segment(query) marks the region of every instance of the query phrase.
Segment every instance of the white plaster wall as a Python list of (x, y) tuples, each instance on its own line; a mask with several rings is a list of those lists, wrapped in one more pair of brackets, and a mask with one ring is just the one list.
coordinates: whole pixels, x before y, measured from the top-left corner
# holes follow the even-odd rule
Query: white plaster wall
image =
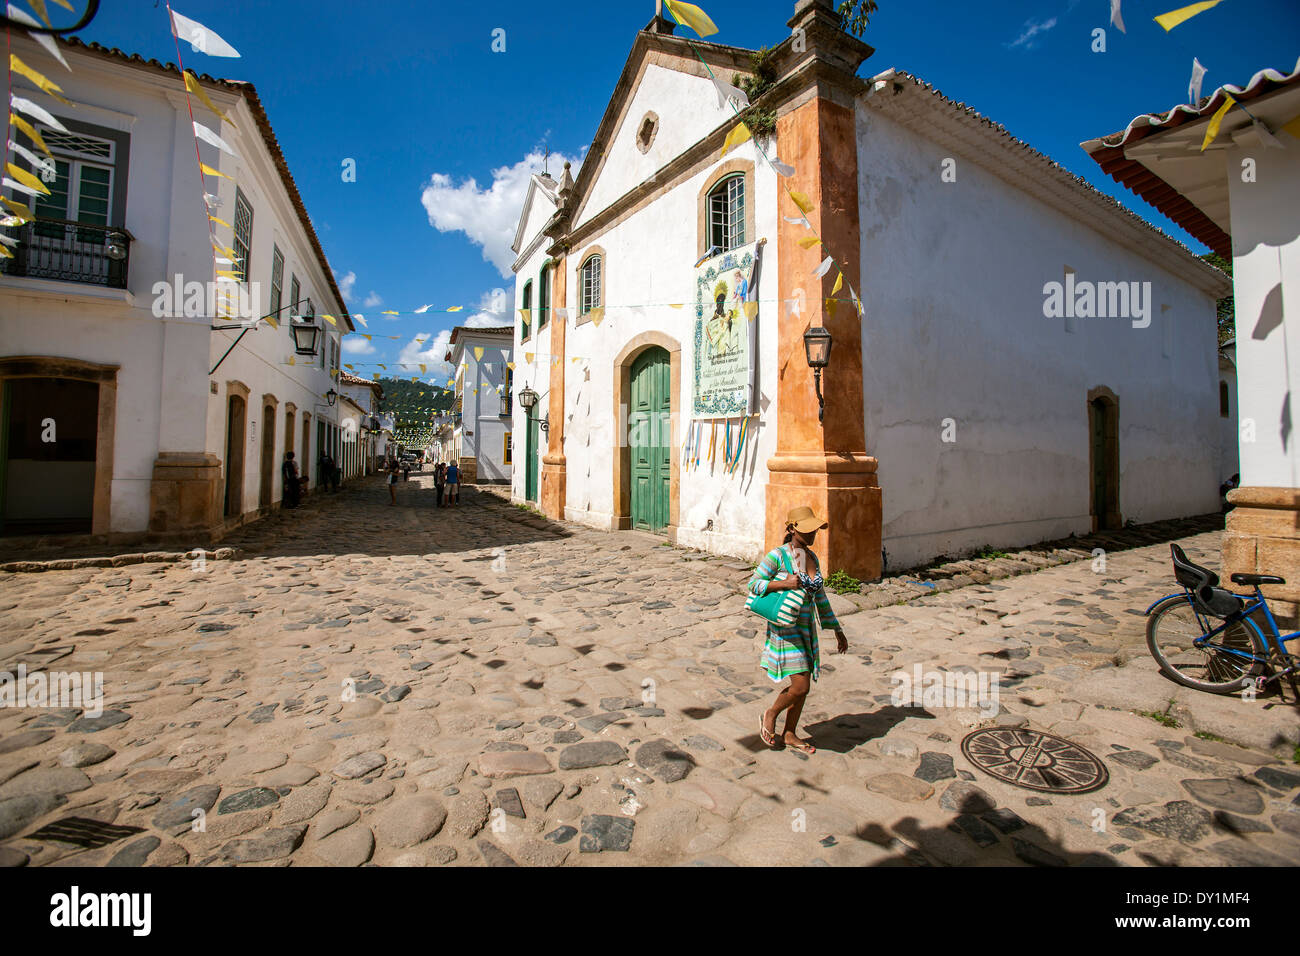
[[(859, 103), (857, 111), (863, 305), (864, 418), (868, 453), (878, 458), (888, 567), (898, 568), (984, 545), (1019, 545), (1090, 529), (1088, 390), (1105, 385), (1119, 396), (1122, 518), (1144, 522), (1217, 510), (1219, 431), (1214, 301), (1149, 261), (1127, 251), (1084, 224), (1048, 208), (969, 160), (958, 159), (956, 183), (940, 182), (940, 163), (951, 151), (900, 126)], [(1082, 281), (1151, 281), (1154, 304), (1151, 327), (1137, 330), (1125, 319), (1076, 319), (1074, 331), (1043, 315), (1044, 283), (1061, 280), (1068, 264)], [(956, 442), (940, 441), (945, 418), (956, 420)]]
[[(1297, 393), (1300, 389), (1300, 259), (1300, 152), (1294, 139), (1282, 136), (1286, 149), (1232, 147), (1224, 151), (1232, 220), (1234, 292), (1236, 316), (1236, 352), (1241, 422), (1253, 422), (1255, 441), (1240, 441), (1241, 481), (1244, 486), (1300, 488), (1300, 452), (1297, 448)], [(1249, 157), (1256, 161), (1256, 182), (1242, 183), (1242, 160)]]
[[(619, 128), (610, 145), (605, 163), (576, 224), (582, 225), (735, 114), (731, 106), (719, 107), (715, 88), (707, 78), (693, 76), (656, 65), (648, 65)], [(637, 148), (636, 139), (643, 117), (651, 111), (659, 116), (659, 129), (648, 153), (643, 153)], [(723, 71), (721, 78), (730, 83), (732, 71)]]
[[(698, 193), (721, 159), (589, 243), (605, 248), (605, 320), (598, 326), (569, 319), (567, 354), (583, 361), (566, 363), (565, 450), (567, 465), (567, 518), (607, 529), (614, 515), (613, 456), (618, 453), (619, 425), (612, 412), (615, 358), (630, 341), (642, 332), (658, 331), (681, 343), (681, 392), (674, 398), (680, 419), (672, 453), (680, 460), (691, 395)], [(697, 471), (681, 466), (678, 542), (687, 546), (749, 558), (762, 551), (768, 461), (775, 449), (777, 253), (777, 175), (761, 160), (752, 141), (726, 155), (755, 162), (755, 238), (765, 238), (759, 287), (758, 344), (760, 416), (752, 420), (742, 467), (731, 475), (723, 474), (720, 450), (712, 472), (705, 463)], [(583, 251), (576, 249), (570, 257), (566, 308), (577, 314), (577, 268)], [(668, 136), (681, 112), (671, 102), (649, 99), (664, 124), (659, 137)], [(683, 309), (673, 309), (670, 303), (686, 303)]]
[[(315, 455), (314, 423), (318, 415), (337, 422), (338, 410), (322, 407), (333, 379), (320, 363), (287, 365), (293, 346), (285, 321), (278, 331), (266, 325), (248, 334), (210, 379), (209, 371), (239, 332), (207, 332), (207, 320), (154, 318), (155, 283), (212, 279), (212, 256), (189, 117), (180, 80), (66, 50), (73, 72), (58, 71), (66, 97), (78, 105), (73, 109), (17, 88), (61, 116), (131, 133), (125, 225), (132, 235), (127, 294), (70, 283), (0, 278), (0, 354), (56, 355), (119, 365), (111, 530), (126, 533), (146, 530), (152, 466), (160, 451), (225, 453), (225, 381), (238, 380), (249, 386), (249, 448), (246, 458), (244, 509), (255, 510), (258, 499), (262, 394), (278, 398), (274, 500), (281, 498), (279, 464), (282, 459), (284, 403), (293, 401), (298, 409), (294, 450), (300, 454), (301, 414), (313, 413), (312, 459)], [(235, 119), (239, 132), (195, 103), (195, 118), (217, 131), (243, 157), (239, 161), (204, 144), (200, 151), (204, 162), (233, 178), (207, 182), (224, 201), (216, 215), (232, 222), (236, 184), (242, 188), (255, 210), (250, 279), (260, 283), (259, 315), (268, 311), (273, 240), (285, 255), (284, 297), (288, 302), (290, 272), (297, 274), (318, 315), (339, 309), (242, 98), (209, 89), (210, 96)], [(24, 38), (14, 37), (15, 52), (34, 64), (48, 58)], [(218, 225), (218, 237), (229, 243), (229, 231)], [(334, 336), (343, 326), (322, 324)], [(217, 395), (210, 394), (209, 381), (218, 382)]]
[[(504, 433), (512, 428), (511, 418), (500, 415), (507, 374), (507, 363), (512, 361), (511, 343), (500, 336), (477, 336), (472, 333), (462, 332), (456, 348), (463, 348), (463, 353), (452, 357), (466, 363), (463, 421), (474, 431), (474, 435), (466, 438), (464, 454), (477, 458), (477, 473), (481, 481), (505, 481), (511, 477), (511, 467), (504, 463)], [(482, 360), (475, 359), (474, 347), (484, 348)]]

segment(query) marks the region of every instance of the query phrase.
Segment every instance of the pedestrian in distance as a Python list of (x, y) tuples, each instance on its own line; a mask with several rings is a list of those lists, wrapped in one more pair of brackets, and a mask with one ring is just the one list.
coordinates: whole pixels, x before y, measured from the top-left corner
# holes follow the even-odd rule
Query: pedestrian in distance
[(447, 503), (459, 505), (459, 498), (460, 476), (458, 465), (453, 461), (448, 466), (446, 476), (446, 487)]
[(318, 459), (319, 484), (321, 489), (328, 491), (332, 483), (333, 461), (328, 451), (322, 451)]
[(388, 467), (388, 476), (387, 481), (390, 494), (390, 505), (396, 506), (396, 486), (400, 470), (395, 460), (390, 460)]
[(409, 476), (411, 468), (411, 464), (409, 459), (404, 459), (403, 462), (402, 473), (404, 482), (409, 480)]
[[(820, 663), (817, 624), (836, 633), (838, 654), (847, 652), (847, 640), (826, 596), (818, 559), (812, 549), (817, 531), (829, 526), (807, 506), (793, 508), (788, 514), (783, 545), (768, 553), (756, 569), (749, 583), (751, 593), (761, 596), (772, 591), (804, 589), (805, 598), (795, 622), (788, 628), (769, 622), (761, 663), (771, 680), (779, 684), (789, 678), (789, 684), (782, 688), (772, 706), (764, 711), (760, 720), (760, 738), (769, 748), (786, 745), (808, 755), (817, 752), (812, 740), (797, 736), (797, 726), (813, 680), (818, 680)], [(786, 711), (785, 729), (778, 744), (776, 721)]]
[(434, 483), (436, 504), (438, 508), (443, 506), (443, 497), (445, 485), (445, 473), (443, 463), (437, 463), (434, 468)]
[(300, 504), (301, 488), (294, 451), (287, 451), (282, 465), (283, 507), (288, 508), (295, 508)]

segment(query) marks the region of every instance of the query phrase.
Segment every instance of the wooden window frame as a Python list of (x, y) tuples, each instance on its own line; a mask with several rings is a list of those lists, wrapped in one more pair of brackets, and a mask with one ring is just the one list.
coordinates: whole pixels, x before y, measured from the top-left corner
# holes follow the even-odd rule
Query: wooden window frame
[(581, 254), (575, 272), (576, 308), (577, 316), (574, 325), (580, 325), (590, 321), (590, 309), (585, 307), (583, 274), (589, 263), (594, 257), (599, 257), (599, 299), (591, 308), (605, 308), (608, 301), (608, 255), (602, 246), (590, 246)]
[[(251, 272), (251, 263), (254, 221), (254, 208), (240, 187), (236, 187), (235, 202), (232, 227), (232, 247), (236, 253), (238, 261), (232, 265), (232, 271), (238, 269), (240, 283), (247, 286)], [(246, 241), (241, 241), (239, 228), (241, 203), (247, 210), (247, 232)], [(242, 248), (243, 255), (239, 256)]]
[(744, 176), (744, 234), (747, 244), (754, 241), (757, 235), (755, 219), (755, 166), (752, 160), (734, 159), (720, 163), (705, 180), (698, 194), (697, 203), (697, 259), (703, 259), (711, 244), (710, 196), (723, 181), (738, 174)]

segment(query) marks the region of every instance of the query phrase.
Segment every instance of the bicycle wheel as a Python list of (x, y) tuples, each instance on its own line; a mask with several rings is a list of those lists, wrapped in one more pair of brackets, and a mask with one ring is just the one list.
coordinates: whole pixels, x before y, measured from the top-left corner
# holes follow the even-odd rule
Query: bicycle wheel
[(1194, 642), (1204, 634), (1192, 604), (1185, 596), (1174, 595), (1157, 605), (1150, 614), (1147, 627), (1147, 646), (1163, 672), (1174, 681), (1191, 688), (1212, 693), (1227, 694), (1236, 692), (1250, 679), (1262, 673), (1265, 667), (1262, 661), (1245, 659), (1223, 648), (1261, 657), (1268, 655), (1264, 642), (1256, 627), (1247, 619), (1235, 621), (1203, 647), (1197, 647)]

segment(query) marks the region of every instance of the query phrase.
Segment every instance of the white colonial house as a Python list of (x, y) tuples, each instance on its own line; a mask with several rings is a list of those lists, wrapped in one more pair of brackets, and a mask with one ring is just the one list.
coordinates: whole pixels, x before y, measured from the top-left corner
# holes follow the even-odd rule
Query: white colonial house
[(456, 326), (451, 334), (445, 359), (452, 367), (455, 379), (454, 415), (450, 454), (447, 459), (457, 461), (463, 484), (509, 484), (512, 471), (512, 408), (511, 393), (513, 378), (512, 340), (514, 331), (511, 326), (479, 328)]
[[(789, 23), (772, 22), (770, 54), (676, 36), (674, 25), (658, 17), (638, 34), (579, 174), (532, 179), (516, 235), (516, 399), (528, 388), (540, 396), (530, 413), (516, 400), (514, 431), (524, 435), (512, 496), (540, 503), (544, 513), (597, 527), (663, 532), (682, 545), (751, 558), (780, 541), (789, 509), (808, 504), (831, 523), (817, 542), (825, 568), (865, 578), (948, 554), (1217, 510), (1219, 451), (1215, 309), (1230, 280), (1187, 249), (1000, 127), (909, 74), (892, 69), (856, 76), (873, 49), (842, 31), (831, 0), (797, 0)], [(729, 87), (747, 74), (764, 80), (754, 137), (735, 143), (738, 118)]]
[[(188, 103), (185, 84), (176, 68), (76, 40), (60, 42), (70, 73), (24, 36), (11, 39), (15, 55), (55, 77), (72, 106), (54, 100), (15, 74), (14, 94), (40, 104), (54, 121), (33, 124), (54, 156), (48, 194), (35, 198), (7, 188), (6, 197), (30, 205), (36, 220), (3, 231), (16, 242), (0, 273), (0, 417), (7, 440), (0, 464), (0, 520), (5, 534), (93, 534), (115, 542), (153, 538), (200, 545), (280, 505), (284, 454), (291, 450), (314, 486), (321, 450), (340, 457), (340, 407), (333, 381), (339, 362), (339, 336), (351, 328), (345, 306), (257, 92), (250, 83), (202, 78), (199, 85), (224, 120), (195, 97)], [(221, 174), (200, 177), (190, 107), (196, 120), (217, 134), (236, 156), (200, 142), (201, 161)], [(233, 274), (219, 285), (238, 294), (234, 317), (210, 295), (220, 267)], [(30, 140), (21, 135), (18, 146), (46, 163)], [(24, 154), (9, 155), (24, 170), (34, 165)], [(234, 256), (214, 252), (214, 239)], [(290, 317), (303, 315), (295, 336)]]
[(348, 403), (342, 418), (345, 467), (344, 478), (357, 477), (374, 473), (382, 462), (380, 455), (382, 428), (379, 416), (383, 393), (382, 385), (377, 381), (369, 380), (341, 371), (337, 378), (339, 395)]

